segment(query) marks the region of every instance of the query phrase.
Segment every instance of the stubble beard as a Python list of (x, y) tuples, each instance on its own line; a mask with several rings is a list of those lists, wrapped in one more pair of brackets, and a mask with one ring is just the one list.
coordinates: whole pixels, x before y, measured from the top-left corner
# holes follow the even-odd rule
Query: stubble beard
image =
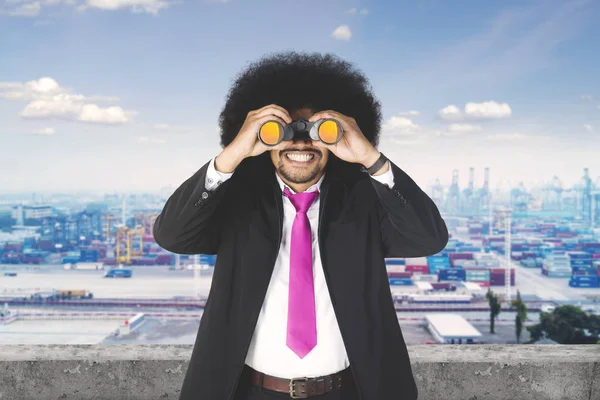
[(312, 181), (318, 176), (322, 169), (320, 163), (316, 163), (314, 167), (309, 170), (305, 170), (285, 165), (283, 160), (280, 160), (277, 170), (281, 176), (291, 183), (299, 184), (303, 184), (308, 183)]

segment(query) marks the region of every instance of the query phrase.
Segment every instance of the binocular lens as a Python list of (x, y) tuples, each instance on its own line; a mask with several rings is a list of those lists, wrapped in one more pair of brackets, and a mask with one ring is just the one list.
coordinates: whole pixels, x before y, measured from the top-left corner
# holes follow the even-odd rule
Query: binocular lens
[(320, 140), (328, 144), (333, 144), (337, 142), (339, 138), (340, 132), (338, 125), (335, 121), (331, 120), (324, 121), (319, 127), (318, 133)]
[(262, 125), (260, 129), (259, 134), (261, 141), (267, 145), (277, 145), (282, 139), (283, 134), (283, 130), (282, 126), (278, 123), (274, 121), (268, 121)]
[[(319, 140), (327, 144), (334, 144), (338, 142), (343, 135), (343, 130), (337, 121), (333, 120), (326, 120), (318, 122), (314, 124), (309, 124), (305, 121), (300, 120), (293, 125), (286, 125), (285, 127), (280, 123), (276, 121), (268, 121), (261, 125), (258, 134), (260, 141), (269, 146), (274, 146), (285, 140), (290, 140), (304, 138), (309, 138), (313, 140)], [(309, 131), (305, 131), (308, 127)]]

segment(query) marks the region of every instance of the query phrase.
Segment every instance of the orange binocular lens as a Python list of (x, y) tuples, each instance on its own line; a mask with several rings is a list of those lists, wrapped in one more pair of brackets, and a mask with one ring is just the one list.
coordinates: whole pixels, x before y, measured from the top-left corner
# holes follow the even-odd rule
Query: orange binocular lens
[(264, 144), (272, 146), (276, 145), (282, 141), (283, 139), (284, 130), (281, 124), (275, 121), (267, 121), (260, 127), (259, 132), (259, 138)]
[(318, 127), (318, 135), (319, 139), (325, 143), (329, 144), (333, 144), (337, 142), (341, 137), (341, 127), (336, 121), (332, 120), (324, 120)]
[(290, 140), (304, 138), (309, 138), (312, 140), (319, 140), (327, 144), (335, 144), (343, 137), (343, 130), (340, 124), (336, 120), (330, 119), (323, 119), (311, 123), (305, 120), (298, 120), (284, 126), (277, 121), (268, 121), (262, 124), (259, 130), (258, 135), (259, 140), (266, 145), (270, 146), (274, 146), (285, 140)]

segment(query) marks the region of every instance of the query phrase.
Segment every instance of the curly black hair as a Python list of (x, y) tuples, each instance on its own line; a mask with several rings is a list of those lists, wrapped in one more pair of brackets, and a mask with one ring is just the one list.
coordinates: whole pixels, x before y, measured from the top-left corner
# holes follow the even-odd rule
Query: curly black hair
[(228, 94), (225, 105), (220, 114), (219, 123), (221, 134), (221, 144), (224, 148), (233, 141), (244, 123), (248, 112), (275, 103), (291, 112), (303, 108), (308, 108), (315, 112), (330, 109), (354, 118), (366, 138), (377, 148), (379, 139), (381, 120), (380, 104), (371, 92), (371, 88), (365, 76), (351, 64), (332, 54), (308, 53), (290, 51), (270, 54), (251, 64), (237, 76)]

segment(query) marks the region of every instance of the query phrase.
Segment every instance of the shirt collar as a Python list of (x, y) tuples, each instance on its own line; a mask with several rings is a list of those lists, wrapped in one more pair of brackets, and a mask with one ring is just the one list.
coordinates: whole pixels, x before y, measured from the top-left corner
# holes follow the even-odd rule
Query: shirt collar
[[(326, 173), (324, 173), (321, 177), (316, 183), (305, 190), (305, 192), (312, 192), (318, 189), (320, 190), (320, 187), (322, 183)], [(297, 193), (290, 187), (284, 183), (277, 172), (275, 172), (276, 177), (279, 184), (282, 192), (284, 191), (284, 188), (288, 188), (293, 194)]]

